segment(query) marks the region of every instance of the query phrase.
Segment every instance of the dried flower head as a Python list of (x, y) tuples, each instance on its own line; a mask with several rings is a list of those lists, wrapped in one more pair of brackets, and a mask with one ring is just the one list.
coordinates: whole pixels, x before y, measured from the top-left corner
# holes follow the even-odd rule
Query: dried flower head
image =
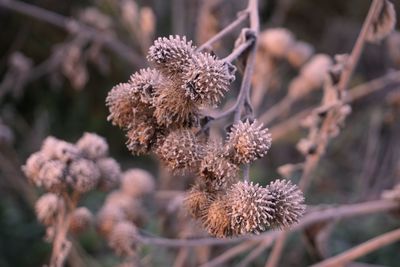
[(271, 207), (273, 208), (273, 225), (279, 227), (279, 228), (286, 227), (298, 222), (298, 221), (305, 211), (304, 198), (303, 194), (297, 186), (292, 184), (289, 180), (275, 180), (265, 187), (271, 199), (270, 200), (272, 203)]
[(119, 164), (112, 158), (103, 158), (96, 161), (96, 164), (100, 172), (101, 176), (100, 180), (98, 184), (98, 187), (103, 190), (109, 190), (115, 187), (120, 183), (121, 175), (121, 169)]
[(205, 190), (202, 190), (199, 185), (194, 185), (191, 189), (186, 195), (184, 202), (186, 208), (193, 218), (198, 219), (202, 217), (206, 214), (208, 209), (215, 197), (215, 194), (213, 194)]
[(127, 138), (126, 144), (127, 148), (131, 151), (132, 154), (136, 155), (140, 155), (145, 154), (149, 152), (156, 141), (156, 126), (150, 121), (143, 121), (129, 128), (126, 134)]
[(36, 215), (39, 221), (45, 225), (50, 225), (54, 223), (55, 223), (58, 214), (63, 207), (64, 203), (62, 199), (57, 196), (56, 194), (50, 193), (46, 193), (39, 198), (35, 204), (35, 209)]
[(314, 48), (309, 44), (305, 42), (299, 41), (298, 41), (290, 48), (286, 56), (287, 59), (290, 64), (294, 67), (298, 68), (302, 66), (313, 54), (314, 52)]
[(293, 35), (289, 30), (282, 28), (276, 28), (274, 29), (269, 29), (261, 33), (260, 38), (260, 46), (267, 50), (272, 56), (280, 58), (286, 56), (287, 53), (293, 45), (295, 41)]
[(121, 189), (124, 193), (128, 195), (136, 198), (144, 196), (153, 193), (155, 189), (155, 185), (154, 178), (150, 173), (142, 169), (134, 168), (135, 169), (130, 169), (124, 172), (122, 176)]
[(229, 203), (231, 211), (230, 215), (231, 219), (231, 226), (234, 234), (259, 233), (265, 231), (270, 225), (273, 218), (273, 212), (271, 198), (265, 188), (261, 187), (257, 184), (250, 183), (246, 182), (239, 182), (233, 185), (229, 190), (226, 196), (227, 202)]
[(159, 88), (163, 81), (162, 77), (159, 72), (153, 69), (148, 68), (146, 69), (142, 69), (132, 75), (131, 76), (129, 82), (130, 85), (134, 94), (137, 95), (142, 103), (153, 105), (153, 97), (155, 93)]
[(234, 163), (238, 164), (249, 163), (254, 161), (266, 155), (271, 146), (271, 135), (266, 127), (263, 130), (263, 124), (258, 123), (255, 119), (254, 123), (247, 120), (244, 122), (241, 121), (234, 125), (232, 131), (228, 134), (228, 138), (226, 143), (227, 155), (232, 161)]
[(96, 159), (104, 157), (106, 157), (108, 153), (108, 145), (105, 139), (97, 134), (85, 132), (83, 136), (77, 141), (76, 145), (80, 151), (81, 151), (84, 156), (90, 159)]
[(232, 163), (227, 159), (223, 157), (222, 144), (215, 143), (211, 142), (207, 147), (207, 150), (205, 154), (200, 163), (199, 175), (203, 180), (208, 189), (213, 191), (225, 189), (237, 181), (238, 176), (239, 168), (238, 166)]
[(155, 107), (154, 116), (158, 124), (165, 127), (174, 128), (178, 128), (195, 126), (197, 124), (198, 110), (198, 106), (186, 95), (185, 90), (182, 89), (182, 85), (180, 81), (175, 80), (173, 81), (169, 81), (164, 84), (161, 89), (157, 91), (155, 96), (154, 103)]
[(58, 143), (60, 140), (52, 136), (47, 136), (42, 143), (41, 150), (42, 153), (43, 151), (43, 154), (50, 158), (54, 156), (55, 154), (55, 148), (56, 148)]
[(35, 185), (41, 187), (45, 188), (46, 190), (53, 191), (58, 191), (66, 187), (64, 182), (66, 171), (66, 164), (58, 160), (50, 160), (45, 162), (42, 166), (40, 170), (37, 178), (35, 181)]
[(185, 69), (183, 76), (183, 83), (182, 88), (190, 99), (202, 105), (214, 105), (218, 104), (224, 95), (229, 89), (229, 85), (234, 79), (234, 75), (231, 74), (226, 63), (220, 60), (219, 60), (207, 53), (197, 53), (190, 61), (189, 67)]
[(379, 14), (377, 18), (373, 22), (370, 26), (367, 36), (367, 40), (371, 42), (376, 43), (387, 37), (394, 29), (396, 24), (396, 12), (393, 4), (388, 0), (384, 0)]
[(126, 219), (126, 215), (124, 213), (121, 209), (116, 209), (114, 206), (110, 205), (106, 205), (101, 208), (97, 215), (97, 227), (99, 231), (103, 236), (107, 237), (118, 222), (122, 221)]
[(188, 65), (188, 63), (195, 51), (195, 47), (193, 46), (191, 41), (187, 42), (186, 37), (182, 37), (178, 36), (169, 36), (169, 38), (163, 37), (158, 38), (154, 43), (149, 49), (147, 59), (154, 64), (157, 69), (167, 76), (173, 75), (180, 74), (184, 68)]
[(212, 202), (208, 209), (206, 214), (203, 216), (202, 221), (205, 228), (209, 233), (211, 235), (220, 238), (226, 237), (232, 235), (231, 223), (230, 208), (230, 204), (225, 201), (225, 200), (221, 198), (216, 200)]
[(135, 223), (136, 224), (142, 224), (146, 219), (146, 214), (143, 208), (143, 206), (140, 200), (124, 193), (125, 192), (119, 191), (115, 191), (108, 195), (104, 206), (111, 207), (114, 209), (118, 209), (122, 211), (126, 219)]
[(37, 186), (40, 186), (41, 184), (40, 180), (38, 179), (39, 175), (39, 173), (43, 165), (49, 160), (43, 152), (39, 151), (30, 155), (22, 169), (29, 180)]
[(75, 209), (72, 214), (69, 228), (72, 232), (77, 233), (79, 233), (87, 229), (93, 222), (93, 215), (90, 211), (90, 210), (85, 207), (80, 207), (76, 209)]
[(68, 170), (67, 181), (71, 186), (75, 190), (81, 193), (85, 193), (95, 188), (100, 178), (100, 172), (98, 168), (92, 161), (83, 158), (72, 162), (69, 166)]
[(198, 165), (202, 152), (202, 147), (199, 143), (198, 139), (192, 131), (188, 130), (177, 130), (170, 133), (165, 139), (162, 145), (157, 148), (156, 153), (162, 162), (170, 169), (175, 172), (180, 172), (191, 171), (195, 169)]
[(117, 254), (123, 256), (133, 256), (135, 253), (135, 245), (138, 233), (136, 228), (134, 224), (128, 221), (122, 221), (117, 223), (113, 229), (110, 235), (109, 239), (109, 243), (110, 247), (114, 249)]
[(71, 162), (71, 161), (76, 159), (80, 156), (80, 152), (78, 148), (73, 144), (63, 141), (51, 136), (48, 136), (43, 142), (41, 150), (46, 156), (52, 159), (56, 159), (62, 161), (66, 163)]

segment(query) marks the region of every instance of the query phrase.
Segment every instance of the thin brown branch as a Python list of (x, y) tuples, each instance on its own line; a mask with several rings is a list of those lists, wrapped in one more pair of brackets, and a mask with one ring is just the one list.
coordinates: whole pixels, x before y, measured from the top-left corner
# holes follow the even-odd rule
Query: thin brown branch
[(248, 18), (249, 12), (245, 10), (238, 15), (237, 19), (225, 27), (219, 32), (211, 38), (206, 42), (197, 48), (197, 51), (201, 51), (210, 47), (214, 43), (218, 41), (234, 30), (237, 27)]
[(342, 266), (347, 263), (363, 256), (380, 248), (391, 244), (395, 242), (400, 240), (400, 229), (394, 230), (371, 239), (361, 244), (338, 255), (311, 266), (316, 267), (329, 267)]
[(358, 62), (364, 46), (369, 29), (374, 20), (378, 15), (380, 11), (383, 4), (383, 0), (373, 0), (366, 18), (363, 24), (362, 28), (354, 46), (350, 56), (341, 75), (338, 85), (339, 92), (344, 92), (348, 85), (350, 79)]
[(222, 59), (223, 61), (231, 63), (232, 62), (235, 60), (247, 50), (252, 45), (254, 41), (253, 39), (250, 39), (248, 40), (237, 47), (232, 51), (229, 55)]
[(0, 0), (0, 6), (18, 13), (23, 14), (48, 23), (63, 29), (72, 34), (80, 34), (85, 36), (90, 39), (101, 43), (120, 57), (125, 60), (130, 64), (137, 67), (143, 66), (144, 62), (143, 58), (128, 46), (112, 36), (111, 36), (81, 23), (73, 19), (65, 17), (45, 9), (23, 2), (12, 0)]

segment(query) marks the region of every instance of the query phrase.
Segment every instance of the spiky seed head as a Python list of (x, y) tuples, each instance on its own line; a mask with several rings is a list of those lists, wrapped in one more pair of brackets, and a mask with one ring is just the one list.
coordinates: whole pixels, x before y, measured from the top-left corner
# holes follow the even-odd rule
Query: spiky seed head
[(302, 66), (313, 54), (314, 52), (314, 48), (309, 44), (305, 42), (299, 41), (298, 41), (290, 48), (286, 56), (287, 59), (290, 64), (294, 67), (298, 68)]
[(220, 238), (227, 237), (232, 235), (231, 222), (232, 220), (230, 214), (230, 204), (226, 202), (223, 198), (216, 200), (212, 202), (208, 209), (206, 214), (202, 218), (203, 225), (210, 235)]
[(239, 182), (233, 185), (228, 191), (226, 195), (227, 202), (229, 203), (231, 211), (230, 215), (231, 219), (231, 226), (234, 234), (259, 233), (265, 231), (270, 225), (270, 223), (273, 218), (273, 212), (271, 198), (267, 193), (264, 188), (256, 184), (246, 182)]
[(226, 189), (230, 186), (237, 181), (238, 177), (239, 167), (231, 162), (223, 156), (222, 144), (212, 142), (207, 146), (207, 150), (204, 157), (201, 160), (199, 172), (199, 175), (203, 180), (205, 184), (209, 190), (221, 190)]
[(72, 162), (69, 166), (67, 178), (66, 179), (69, 185), (76, 191), (81, 193), (85, 193), (95, 188), (100, 178), (100, 172), (97, 166), (90, 160), (82, 158)]
[(127, 148), (131, 151), (132, 154), (137, 155), (141, 155), (146, 154), (151, 150), (152, 146), (156, 141), (156, 126), (150, 121), (143, 121), (129, 128), (126, 134), (127, 139), (126, 144)]
[(272, 29), (269, 29), (261, 33), (260, 38), (260, 46), (264, 48), (271, 56), (280, 58), (286, 56), (286, 55), (295, 42), (293, 34), (289, 30), (282, 28), (276, 28)]
[(265, 156), (270, 148), (272, 140), (269, 132), (267, 128), (263, 128), (263, 124), (257, 122), (256, 119), (253, 123), (247, 120), (244, 122), (241, 121), (233, 125), (232, 131), (228, 134), (228, 138), (226, 143), (227, 155), (232, 161), (234, 163), (238, 164), (249, 163), (254, 161)]
[(219, 60), (207, 53), (198, 53), (191, 59), (189, 64), (183, 75), (183, 83), (182, 88), (190, 99), (202, 105), (210, 105), (214, 106), (219, 103), (224, 94), (229, 90), (229, 86), (235, 77), (230, 72), (227, 64), (220, 60)]
[(122, 221), (117, 223), (111, 233), (109, 239), (109, 244), (112, 249), (119, 255), (124, 256), (133, 256), (135, 253), (135, 244), (137, 239), (138, 231), (135, 225), (128, 221)]
[(292, 184), (289, 180), (275, 180), (265, 187), (272, 203), (271, 207), (273, 208), (273, 225), (280, 228), (287, 227), (293, 224), (298, 222), (303, 215), (305, 211), (304, 198), (303, 194), (297, 186)]
[(98, 186), (101, 190), (109, 190), (115, 187), (120, 183), (121, 177), (121, 170), (120, 166), (117, 161), (112, 158), (102, 158), (98, 160), (97, 159), (96, 164), (99, 169), (101, 176)]
[(396, 24), (396, 12), (393, 4), (388, 0), (384, 0), (380, 12), (378, 16), (372, 23), (369, 28), (367, 35), (367, 40), (371, 42), (376, 43), (387, 37), (394, 29)]
[(91, 133), (85, 132), (83, 136), (77, 141), (76, 145), (83, 155), (88, 158), (93, 160), (101, 158), (106, 157), (108, 153), (108, 145), (105, 138), (102, 137), (94, 133)]
[(90, 211), (90, 210), (85, 207), (80, 207), (76, 209), (72, 212), (72, 214), (70, 224), (70, 230), (75, 233), (79, 233), (87, 229), (93, 222), (93, 215)]
[(50, 193), (46, 193), (39, 198), (35, 204), (35, 209), (36, 215), (39, 221), (45, 225), (47, 226), (52, 224), (56, 222), (56, 219), (58, 214), (63, 207), (64, 203), (62, 199), (57, 196), (56, 194)]
[(175, 80), (166, 82), (159, 91), (157, 91), (154, 99), (155, 107), (154, 116), (158, 124), (164, 127), (173, 128), (179, 128), (196, 126), (197, 122), (198, 112), (198, 105), (192, 101), (189, 97), (185, 95), (185, 90), (182, 89), (182, 84)]
[(52, 159), (54, 159), (59, 160), (63, 162), (68, 163), (76, 159), (80, 156), (80, 152), (78, 148), (73, 144), (63, 141), (51, 136), (48, 136), (43, 142), (41, 150), (46, 156)]
[(184, 200), (184, 204), (186, 208), (193, 218), (198, 219), (202, 217), (206, 214), (208, 209), (215, 197), (215, 194), (213, 194), (203, 189), (203, 191), (199, 186), (195, 185), (191, 189), (186, 195), (186, 196)]
[(156, 153), (162, 162), (171, 170), (179, 173), (183, 172), (192, 171), (198, 166), (201, 157), (202, 151), (202, 147), (194, 133), (190, 130), (177, 130), (170, 133), (165, 139), (162, 145), (157, 148)]
[(49, 191), (59, 191), (65, 187), (65, 183), (66, 167), (65, 163), (58, 160), (49, 160), (44, 163), (41, 168), (38, 175), (36, 182), (36, 186), (42, 187)]
[(96, 220), (97, 224), (97, 227), (99, 231), (103, 236), (108, 237), (113, 229), (117, 223), (126, 219), (126, 215), (124, 213), (121, 209), (117, 209), (113, 206), (111, 205), (107, 205), (102, 207), (100, 211), (98, 212)]
[(38, 179), (39, 173), (42, 167), (45, 163), (45, 162), (49, 160), (43, 152), (39, 151), (30, 155), (26, 162), (26, 163), (22, 168), (23, 171), (29, 180), (30, 181), (37, 186), (40, 186), (41, 182)]
[(149, 49), (147, 57), (148, 60), (153, 63), (156, 68), (161, 72), (168, 77), (172, 75), (180, 74), (185, 67), (187, 66), (195, 51), (195, 47), (193, 46), (191, 41), (187, 41), (186, 37), (174, 36), (170, 35), (169, 38), (163, 37), (158, 38), (154, 43)]
[(122, 176), (121, 186), (121, 190), (126, 194), (132, 197), (139, 198), (149, 194), (153, 193), (155, 189), (155, 183), (153, 175), (147, 171), (137, 168), (133, 168), (135, 169), (130, 169), (124, 172)]
[(138, 96), (141, 102), (146, 104), (153, 105), (153, 97), (155, 93), (159, 88), (163, 81), (162, 77), (159, 72), (153, 69), (147, 68), (146, 69), (142, 69), (135, 73), (131, 75), (130, 80), (129, 78), (129, 83), (134, 94)]

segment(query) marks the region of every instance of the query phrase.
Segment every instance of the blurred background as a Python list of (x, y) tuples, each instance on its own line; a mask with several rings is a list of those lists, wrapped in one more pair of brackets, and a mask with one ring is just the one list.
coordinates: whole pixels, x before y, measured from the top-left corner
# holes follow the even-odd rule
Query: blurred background
[[(184, 190), (193, 182), (193, 177), (174, 177), (181, 182), (171, 182), (160, 169), (156, 160), (150, 156), (134, 157), (126, 150), (124, 133), (107, 121), (108, 112), (105, 103), (106, 94), (117, 83), (126, 81), (132, 73), (147, 65), (145, 58), (148, 48), (156, 37), (174, 34), (185, 35), (199, 46), (236, 18), (236, 13), (246, 7), (246, 0), (156, 0), (140, 1), (128, 0), (58, 1), (42, 0), (21, 2), (0, 0), (0, 248), (0, 267), (41, 266), (47, 262), (52, 248), (43, 239), (46, 230), (37, 222), (32, 208), (35, 200), (41, 191), (28, 184), (20, 168), (28, 156), (39, 149), (44, 138), (51, 135), (74, 143), (84, 132), (94, 132), (106, 138), (110, 147), (110, 155), (119, 161), (123, 169), (138, 167), (148, 170), (158, 179), (158, 188), (164, 190)], [(352, 110), (340, 135), (331, 142), (315, 173), (312, 185), (306, 196), (306, 203), (310, 205), (357, 202), (378, 198), (382, 192), (400, 181), (400, 81), (382, 84), (380, 89), (352, 102)], [(325, 53), (331, 56), (350, 52), (368, 10), (371, 1), (266, 0), (260, 2), (259, 10), (262, 30), (275, 27), (285, 27), (298, 39), (309, 43), (316, 53)], [(329, 254), (333, 255), (400, 225), (398, 217), (380, 214), (363, 218), (336, 222), (329, 239)], [(397, 71), (400, 67), (400, 34), (395, 32), (380, 44), (367, 44), (351, 82), (351, 87)], [(277, 171), (278, 167), (288, 163), (303, 162), (303, 155), (296, 150), (296, 143), (307, 134), (300, 126), (280, 131), (268, 155), (252, 166), (251, 178), (262, 184), (281, 176)], [(288, 83), (299, 71), (283, 60), (275, 60), (273, 73), (259, 90), (266, 90), (259, 96), (256, 114), (261, 114), (280, 100), (287, 92)], [(89, 266), (114, 266), (120, 261), (108, 248), (104, 240), (93, 229), (76, 238), (81, 248), (80, 255)], [(280, 266), (305, 266), (315, 261), (307, 246), (299, 246), (305, 237), (297, 233), (289, 240)], [(400, 259), (400, 243), (383, 248), (359, 260), (372, 266), (398, 266)], [(148, 266), (172, 266), (177, 250), (147, 246), (140, 252)], [(289, 111), (267, 125), (271, 130), (307, 107), (315, 107), (320, 101), (323, 90), (315, 90), (292, 106)], [(214, 47), (214, 52), (220, 57), (226, 56), (232, 49), (234, 41), (240, 32), (239, 28)], [(150, 222), (145, 229), (164, 236), (175, 236), (160, 226), (159, 211), (155, 208), (150, 213)], [(94, 212), (103, 204), (105, 193), (93, 192), (82, 201)], [(263, 266), (268, 254), (263, 252), (251, 266)], [(230, 102), (237, 94), (239, 83), (235, 82), (225, 104)], [(240, 256), (225, 266), (231, 266), (242, 258)], [(400, 1), (392, 1), (398, 12)], [(294, 172), (292, 178), (295, 182), (298, 174)], [(79, 266), (70, 261), (68, 266)]]

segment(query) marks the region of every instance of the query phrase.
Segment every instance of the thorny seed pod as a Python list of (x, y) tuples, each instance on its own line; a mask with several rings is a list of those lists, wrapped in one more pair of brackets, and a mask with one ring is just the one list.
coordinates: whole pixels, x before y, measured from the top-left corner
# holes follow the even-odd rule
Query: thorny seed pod
[(64, 203), (62, 199), (57, 196), (56, 194), (50, 193), (46, 193), (39, 198), (35, 204), (35, 209), (36, 215), (39, 221), (45, 225), (47, 226), (52, 224), (56, 222), (56, 217), (63, 207)]
[(273, 204), (271, 197), (265, 189), (257, 184), (250, 183), (246, 182), (239, 182), (233, 185), (226, 194), (226, 201), (229, 203), (231, 211), (230, 213), (232, 230), (234, 234), (256, 233), (257, 234), (266, 230), (274, 219), (273, 214), (274, 211), (272, 206)]
[(42, 167), (48, 160), (48, 159), (43, 152), (39, 151), (30, 155), (26, 162), (26, 163), (22, 168), (23, 171), (29, 180), (37, 186), (40, 186), (41, 182), (38, 179), (39, 173)]
[(78, 160), (74, 161), (69, 165), (67, 179), (66, 179), (73, 189), (81, 193), (85, 193), (95, 188), (99, 180), (100, 176), (100, 172), (98, 168), (92, 161), (83, 158)]
[(103, 158), (96, 161), (96, 165), (98, 166), (101, 176), (100, 180), (98, 184), (98, 187), (103, 190), (109, 190), (115, 187), (120, 183), (121, 175), (121, 169), (119, 164), (112, 158)]
[(213, 106), (219, 103), (224, 94), (229, 90), (229, 86), (235, 77), (230, 72), (227, 64), (220, 60), (219, 60), (207, 53), (197, 53), (190, 61), (190, 63), (183, 73), (183, 83), (182, 88), (190, 99), (201, 105), (211, 105)]
[(163, 81), (162, 77), (158, 71), (148, 68), (146, 69), (142, 69), (135, 73), (131, 75), (129, 82), (132, 89), (133, 93), (137, 95), (142, 103), (153, 105), (153, 99), (154, 93), (158, 90), (160, 86)]
[(260, 38), (260, 46), (267, 50), (272, 56), (280, 58), (285, 56), (289, 50), (293, 45), (295, 41), (292, 33), (286, 29), (282, 28), (276, 28), (274, 29), (269, 29), (261, 33)]
[(118, 222), (122, 221), (126, 219), (126, 215), (124, 213), (121, 209), (117, 209), (111, 205), (106, 205), (101, 208), (97, 215), (97, 227), (99, 231), (103, 236), (107, 237)]
[(199, 185), (194, 185), (186, 195), (184, 202), (186, 208), (192, 216), (193, 218), (198, 219), (204, 216), (215, 197), (215, 194), (213, 194), (205, 190), (202, 190)]
[(376, 43), (387, 37), (394, 29), (396, 24), (396, 12), (393, 4), (388, 0), (384, 0), (379, 14), (377, 18), (373, 22), (370, 26), (367, 35), (367, 40), (371, 42)]
[(241, 121), (234, 125), (232, 131), (228, 134), (228, 138), (226, 144), (226, 153), (228, 157), (233, 163), (238, 164), (249, 163), (254, 161), (257, 159), (264, 157), (267, 153), (271, 146), (271, 135), (267, 128), (262, 128), (264, 124), (259, 124), (257, 121), (251, 122), (248, 120), (244, 122)]
[(41, 187), (45, 188), (46, 190), (53, 191), (58, 191), (65, 187), (64, 181), (66, 172), (66, 164), (58, 160), (49, 160), (44, 163), (41, 168), (38, 175), (37, 180), (35, 180), (35, 185)]
[(76, 144), (77, 148), (81, 151), (84, 156), (88, 158), (93, 160), (96, 159), (106, 157), (108, 153), (108, 145), (105, 139), (97, 134), (85, 132), (83, 136), (78, 140)]
[(162, 126), (172, 128), (176, 128), (189, 127), (196, 126), (197, 122), (198, 112), (198, 107), (189, 97), (185, 95), (185, 90), (182, 89), (182, 84), (177, 81), (171, 81), (164, 83), (162, 89), (158, 90), (156, 93), (154, 101), (155, 108), (154, 115), (158, 124)]
[(151, 150), (152, 146), (156, 141), (156, 126), (150, 121), (143, 121), (129, 128), (126, 134), (127, 138), (126, 144), (127, 148), (131, 151), (132, 154), (137, 155), (141, 155), (146, 154)]
[(72, 214), (69, 228), (72, 232), (77, 233), (79, 233), (87, 229), (93, 222), (93, 215), (90, 211), (90, 210), (85, 207), (80, 207), (75, 210), (74, 210)]
[(205, 154), (200, 163), (199, 176), (203, 179), (206, 186), (208, 190), (212, 191), (216, 191), (225, 189), (237, 181), (238, 177), (239, 167), (231, 162), (223, 156), (222, 145), (217, 143), (212, 143), (207, 146), (207, 150)]
[(211, 203), (208, 209), (206, 214), (202, 218), (203, 225), (210, 235), (220, 238), (226, 237), (232, 235), (230, 209), (230, 204), (223, 199), (218, 199)]
[(126, 194), (132, 197), (138, 198), (153, 193), (155, 189), (155, 185), (154, 178), (150, 173), (142, 169), (134, 168), (136, 169), (131, 169), (124, 172), (122, 176), (121, 186), (121, 190)]
[(187, 42), (186, 37), (174, 36), (170, 35), (169, 38), (163, 37), (158, 38), (154, 43), (149, 49), (147, 58), (150, 62), (154, 63), (155, 67), (161, 72), (168, 77), (172, 75), (180, 74), (185, 67), (187, 66), (189, 61), (192, 57), (195, 52), (195, 47), (193, 46), (191, 41)]
[(110, 247), (114, 249), (117, 254), (123, 256), (133, 256), (135, 253), (135, 244), (138, 234), (137, 229), (133, 223), (127, 221), (123, 221), (116, 224), (110, 235), (109, 239), (109, 243)]
[(265, 188), (269, 195), (272, 203), (271, 207), (273, 208), (273, 225), (280, 228), (287, 227), (298, 221), (305, 211), (304, 198), (303, 194), (297, 186), (292, 184), (289, 180), (276, 180), (267, 185)]
[(157, 148), (156, 153), (162, 162), (170, 169), (175, 172), (182, 172), (191, 171), (195, 169), (198, 165), (201, 157), (202, 151), (202, 147), (199, 143), (198, 139), (192, 131), (188, 130), (177, 130), (170, 133), (165, 139), (162, 145)]

